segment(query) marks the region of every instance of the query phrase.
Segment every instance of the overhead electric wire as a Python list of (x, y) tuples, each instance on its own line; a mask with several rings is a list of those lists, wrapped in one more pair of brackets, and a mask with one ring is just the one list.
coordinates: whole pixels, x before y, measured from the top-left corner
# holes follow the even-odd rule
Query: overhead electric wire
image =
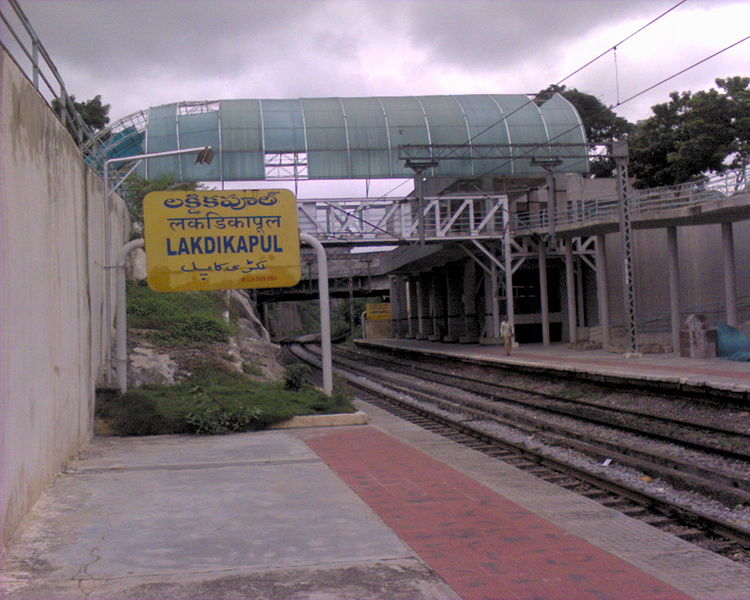
[[(658, 21), (672, 11), (688, 1), (681, 0), (606, 50), (587, 62), (552, 85), (558, 86), (571, 77), (589, 66), (619, 46)], [(491, 129), (504, 122), (511, 116), (535, 101), (534, 97), (510, 112), (504, 115), (499, 119), (476, 134), (469, 137), (466, 141), (450, 151), (443, 159), (446, 158), (460, 149), (469, 145), (476, 139)], [(375, 228), (382, 229), (367, 221), (339, 207), (330, 205), (334, 208), (355, 219)], [(383, 200), (387, 198), (389, 194), (407, 183), (407, 179), (376, 199)], [(546, 144), (578, 128), (579, 124), (576, 126), (548, 140)], [(484, 174), (486, 175), (493, 172), (510, 162), (505, 162)], [(520, 156), (509, 161), (526, 156), (529, 152), (544, 145), (540, 144)], [(406, 241), (404, 238), (388, 232), (393, 237), (402, 241)]]
[(621, 102), (619, 102), (614, 106), (619, 106), (657, 87), (695, 67), (736, 46), (750, 39), (750, 36), (747, 36), (734, 43), (710, 55), (672, 75), (633, 95)]
[[(680, 1), (612, 46), (594, 58), (561, 79), (557, 82), (548, 87), (558, 86), (571, 77), (589, 66), (619, 46), (650, 26), (687, 1), (688, 0), (680, 0)], [(459, 145), (448, 153), (444, 158), (469, 145), (476, 139), (488, 131), (507, 120), (511, 116), (535, 101), (535, 97), (530, 99), (509, 113), (505, 114), (495, 122), (488, 126), (478, 133), (468, 138), (467, 141)]]
[[(622, 105), (676, 77), (728, 50), (750, 39), (750, 35), (739, 40), (683, 69), (656, 83), (642, 90), (619, 103), (618, 106)], [(514, 160), (526, 156), (531, 152), (537, 149), (545, 147), (550, 142), (571, 132), (580, 126), (575, 125), (543, 143), (536, 144), (524, 153), (505, 162), (498, 165), (492, 169), (478, 176), (481, 177), (488, 175), (501, 168), (509, 164)]]
[(644, 25), (601, 53), (597, 56), (567, 75), (554, 85), (559, 85), (564, 81), (586, 68), (610, 52), (614, 50), (619, 46), (650, 26), (687, 1), (688, 0), (680, 0), (680, 1)]
[[(686, 2), (688, 0), (681, 0), (652, 19), (625, 37), (550, 86), (558, 86), (591, 65), (610, 52), (615, 51), (618, 47), (649, 27)], [(505, 121), (510, 117), (535, 101), (535, 97), (530, 99), (471, 137), (465, 142), (459, 145), (446, 154), (442, 159), (446, 158), (460, 149), (466, 147), (483, 134)], [(618, 102), (615, 106), (620, 106), (633, 99), (685, 72), (747, 40), (750, 35), (686, 68), (628, 98), (622, 102)], [(527, 156), (536, 149), (542, 148), (551, 142), (579, 128), (580, 124), (576, 125), (541, 143), (534, 146), (523, 153), (504, 162), (478, 176), (481, 177), (490, 174), (520, 158)], [(383, 230), (362, 218), (352, 214), (339, 207), (331, 205), (345, 214), (370, 226)], [(408, 178), (377, 199), (386, 199), (388, 195), (406, 183)], [(404, 238), (388, 232), (393, 237), (402, 241), (406, 241)]]

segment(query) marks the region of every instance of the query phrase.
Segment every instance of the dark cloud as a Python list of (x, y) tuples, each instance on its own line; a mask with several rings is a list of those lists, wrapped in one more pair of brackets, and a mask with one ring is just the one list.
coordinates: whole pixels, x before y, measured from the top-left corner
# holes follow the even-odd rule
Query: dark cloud
[(286, 0), (270, 2), (254, 2), (225, 0), (30, 0), (22, 4), (51, 54), (61, 60), (90, 65), (91, 70), (129, 74), (157, 62), (168, 73), (231, 68), (239, 60), (246, 61), (249, 52), (260, 54), (273, 50), (284, 36), (284, 30), (294, 29), (315, 10), (315, 3)]
[(655, 16), (673, 3), (649, 0), (493, 0), (418, 0), (402, 5), (411, 25), (411, 32), (416, 45), (429, 49), (435, 60), (473, 70), (483, 70), (489, 68), (510, 68), (532, 56), (537, 59), (546, 57), (548, 62), (555, 60), (555, 55), (564, 51), (566, 43), (591, 30), (624, 19), (642, 19), (647, 16)]
[[(532, 93), (555, 81), (617, 41), (609, 28), (628, 22), (624, 35), (675, 4), (678, 0), (19, 0), (72, 92), (81, 100), (100, 94), (111, 104), (114, 119), (150, 106), (182, 100), (450, 93)], [(708, 37), (686, 32), (677, 52), (662, 51), (658, 59), (646, 63), (642, 56), (630, 64), (628, 54), (620, 54), (620, 84), (623, 95), (641, 88), (719, 48), (700, 45)], [(616, 98), (612, 59), (608, 57), (567, 83), (614, 103)], [(714, 11), (739, 0), (690, 0), (668, 17), (690, 11)], [(671, 89), (700, 89), (697, 77), (676, 81)], [(704, 79), (710, 84), (714, 77), (738, 74), (720, 71), (711, 63)], [(591, 48), (581, 48), (580, 39), (591, 39)], [(667, 90), (649, 104), (666, 99)], [(8, 0), (0, 0), (5, 15)], [(646, 98), (630, 106), (648, 104)]]

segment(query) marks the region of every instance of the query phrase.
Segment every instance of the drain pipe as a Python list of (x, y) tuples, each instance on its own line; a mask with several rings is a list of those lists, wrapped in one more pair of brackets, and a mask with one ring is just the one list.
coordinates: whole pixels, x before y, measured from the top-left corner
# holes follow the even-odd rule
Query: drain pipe
[(127, 329), (126, 285), (125, 262), (130, 252), (135, 249), (144, 247), (144, 239), (136, 239), (125, 244), (121, 249), (118, 255), (116, 265), (117, 272), (116, 291), (116, 368), (118, 387), (123, 395), (127, 390), (127, 373), (128, 367), (127, 344)]
[(321, 338), (321, 353), (323, 377), (323, 388), (326, 395), (331, 396), (333, 387), (332, 380), (332, 362), (331, 339), (328, 275), (327, 259), (324, 247), (319, 240), (308, 234), (300, 233), (300, 241), (312, 246), (316, 252), (318, 263), (318, 277), (320, 308)]

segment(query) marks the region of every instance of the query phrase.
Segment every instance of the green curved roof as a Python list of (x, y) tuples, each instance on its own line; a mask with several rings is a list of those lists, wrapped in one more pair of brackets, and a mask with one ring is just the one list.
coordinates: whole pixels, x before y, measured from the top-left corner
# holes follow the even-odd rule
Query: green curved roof
[[(584, 130), (579, 116), (571, 104), (558, 94), (539, 107), (525, 95), (485, 95), (225, 100), (201, 103), (176, 103), (149, 108), (143, 150), (150, 153), (211, 144), (218, 156), (210, 166), (194, 165), (190, 157), (149, 159), (147, 176), (151, 177), (165, 173), (179, 173), (182, 180), (266, 180), (266, 162), (270, 154), (306, 155), (307, 169), (306, 177), (310, 179), (344, 179), (410, 177), (414, 174), (399, 154), (399, 146), (441, 148), (445, 158), (426, 174), (437, 176), (467, 177), (487, 174), (526, 177), (544, 174), (542, 168), (531, 164), (530, 157), (564, 153), (568, 158), (555, 170), (585, 172), (587, 167)], [(559, 143), (581, 145), (576, 147), (552, 148)]]

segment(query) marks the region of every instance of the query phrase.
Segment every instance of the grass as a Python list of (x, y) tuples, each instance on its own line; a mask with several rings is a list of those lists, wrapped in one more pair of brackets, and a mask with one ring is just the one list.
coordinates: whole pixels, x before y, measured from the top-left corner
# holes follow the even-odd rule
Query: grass
[(120, 397), (100, 399), (97, 409), (97, 416), (106, 422), (116, 435), (150, 435), (175, 433), (216, 434), (264, 429), (270, 425), (298, 415), (324, 414), (346, 412), (354, 412), (347, 390), (339, 386), (330, 398), (315, 388), (305, 386), (298, 390), (285, 389), (281, 383), (268, 383), (250, 379), (241, 373), (229, 372), (215, 365), (206, 364), (197, 368), (189, 378), (175, 386), (147, 385), (132, 390)]
[(196, 355), (183, 353), (183, 360), (191, 359), (185, 365), (192, 373), (188, 378), (174, 385), (146, 385), (133, 389), (121, 396), (100, 396), (97, 400), (97, 416), (117, 435), (196, 434), (216, 434), (263, 429), (270, 425), (298, 415), (325, 414), (354, 411), (348, 390), (341, 382), (334, 386), (334, 394), (330, 398), (306, 383), (311, 369), (300, 364), (288, 365), (283, 382), (275, 383), (262, 380), (262, 369), (254, 363), (244, 362), (241, 373), (230, 370), (226, 364), (207, 355), (217, 352), (215, 345), (211, 350), (203, 347), (219, 342), (227, 342), (234, 329), (222, 316), (226, 306), (221, 292), (196, 292), (158, 293), (149, 289), (145, 283), (128, 282), (127, 293), (128, 325), (155, 345), (165, 349), (199, 348)]
[(192, 292), (158, 293), (153, 291), (144, 283), (127, 282), (127, 304), (128, 324), (129, 328), (149, 330), (147, 337), (153, 342), (161, 346), (198, 346), (216, 342), (226, 342), (232, 332), (232, 326), (222, 318), (223, 300), (220, 292)]

